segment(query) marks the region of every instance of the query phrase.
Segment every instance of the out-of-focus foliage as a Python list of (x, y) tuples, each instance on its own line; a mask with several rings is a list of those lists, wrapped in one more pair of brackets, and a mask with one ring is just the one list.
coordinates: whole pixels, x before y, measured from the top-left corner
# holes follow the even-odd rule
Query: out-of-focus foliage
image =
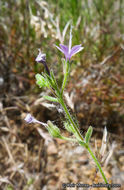
[[(76, 78), (75, 83), (73, 82), (77, 91), (76, 95), (80, 100), (80, 106), (76, 105), (76, 110), (84, 114), (79, 114), (85, 124), (94, 124), (99, 125), (102, 121), (103, 125), (110, 123), (110, 125), (116, 124), (119, 122), (122, 124), (124, 120), (124, 113), (123, 108), (124, 98), (123, 96), (124, 92), (123, 88), (124, 80), (124, 29), (123, 25), (124, 21), (124, 1), (104, 0), (86, 0), (82, 1), (74, 0), (58, 0), (60, 1), (50, 0), (45, 1), (39, 0), (5, 0), (7, 1), (2, 0), (0, 3), (0, 59), (1, 81), (0, 85), (7, 91), (17, 95), (26, 92), (28, 88), (30, 89), (31, 85), (35, 86), (35, 80), (34, 76), (36, 72), (41, 71), (43, 67), (35, 63), (34, 58), (37, 53), (37, 49), (41, 48), (43, 52), (47, 53), (47, 57), (48, 65), (55, 70), (59, 80), (61, 81), (61, 61), (57, 58), (57, 54), (61, 56), (63, 55), (54, 48), (53, 44), (67, 42), (68, 38), (70, 24), (73, 24), (73, 45), (82, 43), (84, 47), (84, 52), (77, 56), (72, 64), (73, 70), (69, 88), (68, 88), (71, 92), (72, 81)], [(111, 122), (115, 119), (117, 122)], [(20, 90), (16, 90), (18, 86)], [(88, 112), (89, 117), (86, 116)]]

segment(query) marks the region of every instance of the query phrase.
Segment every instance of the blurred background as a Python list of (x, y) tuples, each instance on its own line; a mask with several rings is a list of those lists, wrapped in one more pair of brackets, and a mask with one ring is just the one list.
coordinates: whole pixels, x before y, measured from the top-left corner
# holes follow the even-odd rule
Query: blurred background
[[(74, 145), (70, 145), (66, 142), (58, 140), (53, 140), (49, 146), (45, 140), (50, 138), (47, 132), (39, 126), (25, 124), (24, 118), (29, 112), (39, 120), (45, 122), (48, 120), (54, 121), (63, 131), (61, 117), (58, 118), (57, 110), (42, 98), (42, 95), (50, 93), (47, 90), (38, 88), (35, 83), (35, 74), (40, 73), (44, 70), (43, 65), (35, 62), (35, 59), (38, 53), (38, 47), (47, 55), (47, 60), (49, 68), (54, 70), (58, 83), (61, 84), (63, 75), (62, 70), (62, 60), (63, 55), (55, 48), (54, 44), (59, 45), (59, 43), (68, 45), (70, 26), (73, 25), (73, 36), (72, 45), (82, 44), (85, 49), (74, 57), (71, 66), (71, 72), (69, 81), (65, 95), (67, 103), (70, 108), (76, 114), (80, 124), (81, 131), (85, 132), (90, 124), (94, 127), (93, 139), (98, 138), (102, 139), (103, 131), (104, 127), (107, 127), (109, 138), (108, 145), (116, 141), (116, 147), (121, 152), (114, 156), (114, 160), (116, 160), (119, 166), (114, 163), (106, 166), (108, 171), (113, 167), (113, 172), (107, 174), (110, 179), (115, 182), (116, 175), (120, 176), (118, 183), (124, 182), (121, 176), (124, 172), (124, 168), (122, 164), (124, 160), (124, 151), (122, 151), (124, 128), (124, 1), (120, 0), (116, 1), (112, 0), (107, 1), (103, 0), (57, 0), (48, 0), (44, 1), (40, 0), (1, 0), (0, 3), (0, 150), (0, 189), (13, 190), (62, 189), (61, 184), (65, 182), (91, 182), (87, 181), (87, 175), (94, 176), (95, 172), (91, 170), (87, 158), (82, 157), (82, 152), (77, 150), (75, 159), (80, 160), (78, 163), (71, 163), (70, 160), (73, 154)], [(84, 172), (86, 176), (83, 178), (80, 170), (78, 170), (82, 164)], [(84, 165), (89, 166), (89, 174), (86, 174), (87, 169)], [(65, 148), (71, 152), (64, 152)], [(53, 167), (56, 162), (57, 166)]]

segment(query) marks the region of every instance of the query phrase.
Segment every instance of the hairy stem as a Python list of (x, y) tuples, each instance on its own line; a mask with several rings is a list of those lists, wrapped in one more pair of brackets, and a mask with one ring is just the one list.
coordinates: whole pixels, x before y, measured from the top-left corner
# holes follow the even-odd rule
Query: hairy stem
[[(99, 170), (101, 174), (103, 179), (104, 179), (105, 184), (108, 184), (108, 182), (103, 171), (101, 166), (94, 154), (90, 148), (89, 146), (90, 145), (86, 146), (86, 148), (94, 161)], [(110, 187), (107, 187), (108, 190), (110, 190)]]
[(63, 63), (66, 64), (66, 70), (64, 74), (64, 77), (62, 87), (62, 91), (61, 89), (62, 95), (65, 88), (68, 78), (69, 72), (69, 61), (65, 62), (67, 63)]
[[(100, 164), (92, 151), (89, 146), (90, 145), (88, 145), (85, 143), (83, 138), (81, 134), (80, 133), (79, 128), (78, 130), (77, 126), (73, 120), (73, 119), (67, 108), (67, 107), (64, 102), (62, 98), (60, 101), (60, 102), (66, 114), (66, 115), (68, 118), (70, 122), (74, 128), (74, 129), (78, 135), (81, 142), (83, 142), (85, 145), (85, 147), (88, 151), (94, 161), (100, 172), (105, 183), (106, 184), (108, 184), (108, 182), (102, 169)], [(108, 190), (110, 190), (110, 187), (107, 187)]]
[(73, 119), (68, 110), (67, 107), (64, 102), (62, 98), (60, 101), (60, 102), (66, 114), (66, 116), (67, 116), (75, 131), (79, 137), (81, 141), (85, 141), (84, 140), (78, 128), (77, 127), (77, 126), (73, 120)]

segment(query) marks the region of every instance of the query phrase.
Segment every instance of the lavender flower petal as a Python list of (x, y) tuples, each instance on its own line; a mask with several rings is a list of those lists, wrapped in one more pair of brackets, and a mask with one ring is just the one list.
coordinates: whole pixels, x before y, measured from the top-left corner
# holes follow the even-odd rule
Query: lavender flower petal
[(81, 47), (81, 43), (80, 45), (76, 45), (71, 48), (71, 51), (75, 51), (76, 49)]
[(69, 51), (68, 46), (60, 44), (60, 46), (64, 53), (68, 53), (68, 49)]
[(59, 49), (63, 54), (64, 52), (61, 48), (56, 45), (54, 46), (58, 48), (56, 49)]
[(60, 46), (63, 51), (66, 58), (66, 62), (68, 58), (69, 60), (69, 51), (68, 46), (60, 44)]
[(76, 45), (72, 47), (70, 54), (71, 57), (82, 50), (84, 47), (81, 47), (81, 45)]

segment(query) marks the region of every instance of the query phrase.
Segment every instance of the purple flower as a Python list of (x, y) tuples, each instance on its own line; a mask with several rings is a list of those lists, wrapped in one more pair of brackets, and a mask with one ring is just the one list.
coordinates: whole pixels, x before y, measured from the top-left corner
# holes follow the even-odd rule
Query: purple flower
[(27, 114), (27, 115), (24, 120), (28, 123), (37, 123), (42, 125), (46, 127), (48, 125), (35, 119), (31, 114)]
[(39, 49), (39, 53), (35, 60), (37, 62), (45, 63), (46, 61), (46, 54), (43, 54), (39, 48), (38, 51)]
[(64, 53), (66, 60), (66, 61), (69, 60), (70, 62), (71, 57), (82, 50), (84, 47), (81, 47), (81, 43), (80, 45), (76, 45), (71, 48), (72, 44), (72, 29), (71, 27), (70, 33), (69, 46), (64, 45), (60, 44), (60, 47), (59, 47), (55, 45), (62, 53)]
[(43, 63), (44, 66), (48, 75), (50, 75), (50, 72), (46, 62), (46, 54), (43, 54), (39, 48), (38, 51), (39, 49), (39, 53), (35, 60), (36, 62)]
[(29, 123), (35, 123), (35, 119), (34, 118), (31, 114), (27, 114), (26, 118), (25, 119), (26, 122)]

